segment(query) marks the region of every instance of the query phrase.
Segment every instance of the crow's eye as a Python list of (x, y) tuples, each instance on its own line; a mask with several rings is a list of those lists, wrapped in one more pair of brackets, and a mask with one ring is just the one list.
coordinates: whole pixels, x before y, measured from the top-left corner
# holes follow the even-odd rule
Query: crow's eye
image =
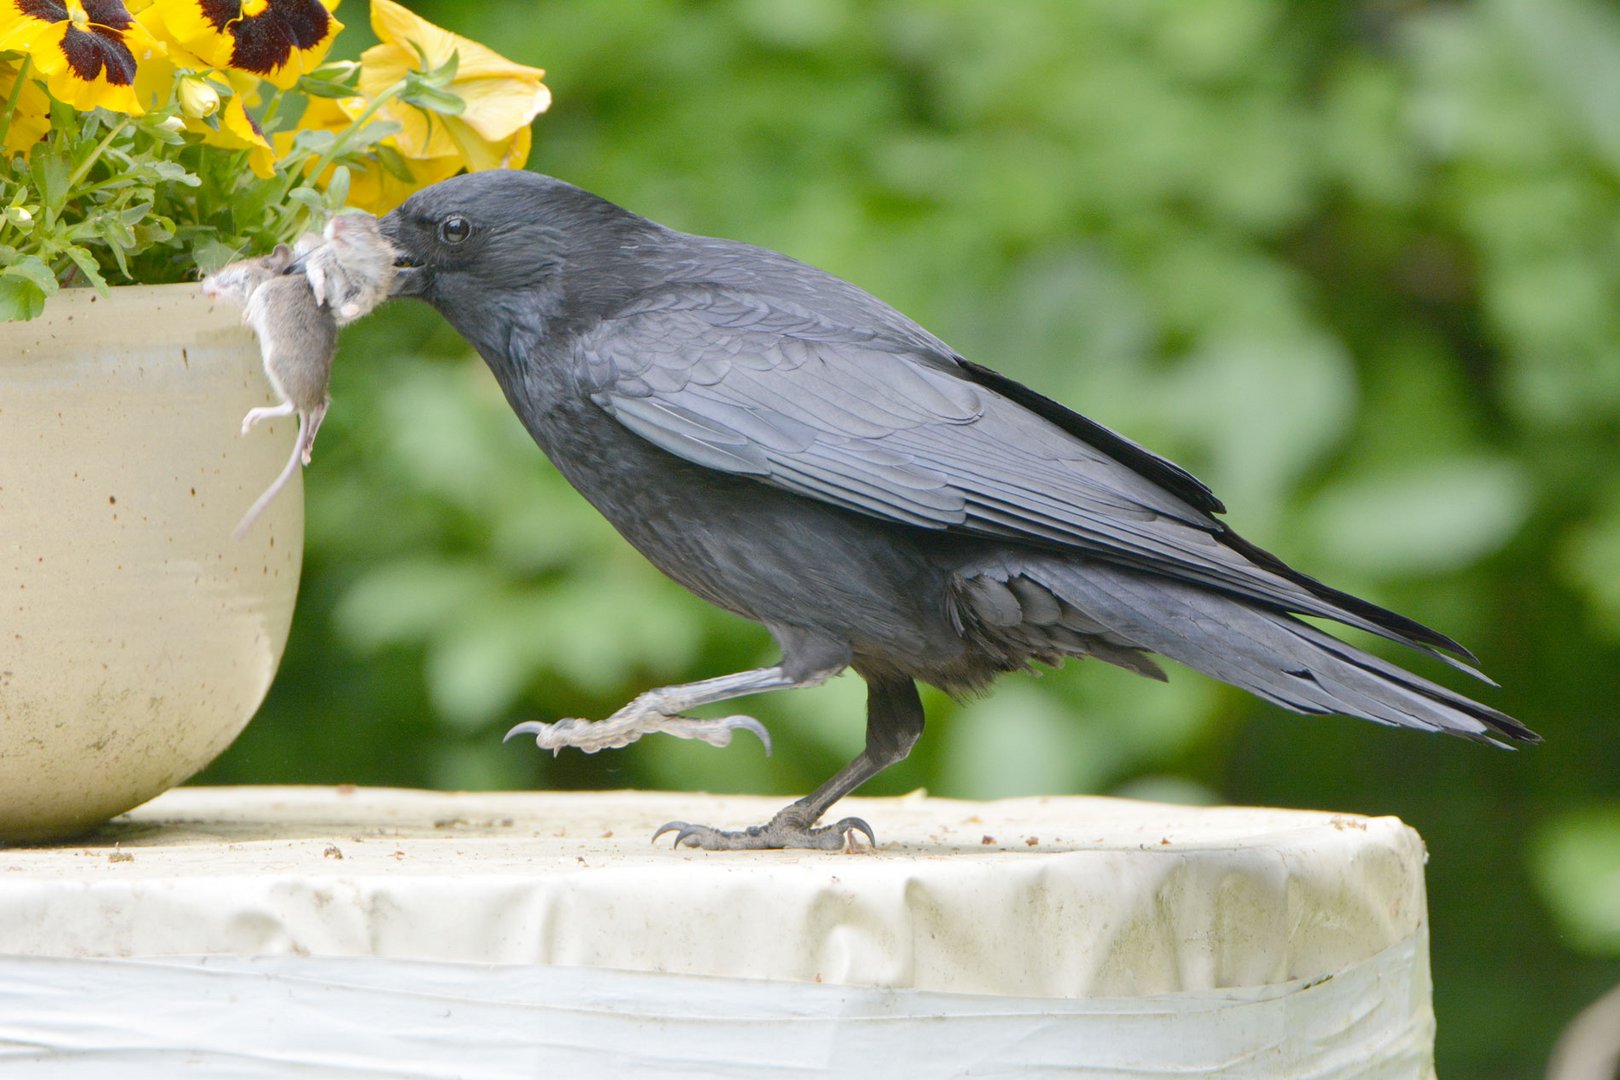
[(440, 223), (438, 232), (441, 240), (448, 244), (460, 244), (470, 237), (473, 230), (471, 224), (463, 217), (459, 215), (452, 215)]

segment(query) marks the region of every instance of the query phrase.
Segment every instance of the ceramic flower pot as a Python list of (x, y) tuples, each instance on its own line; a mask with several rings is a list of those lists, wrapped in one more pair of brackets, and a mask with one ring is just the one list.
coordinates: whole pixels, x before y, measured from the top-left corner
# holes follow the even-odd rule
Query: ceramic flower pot
[(303, 515), (301, 483), (291, 483), (242, 541), (231, 536), (238, 519), (282, 468), (293, 445), (295, 422), (279, 419), (241, 436), (240, 418), (252, 406), (273, 403), (254, 340), (229, 305), (212, 305), (194, 285), (123, 287), (105, 299), (88, 289), (63, 291), (34, 322), (0, 324), (0, 842), (42, 841), (77, 834), (188, 779), (224, 750), (253, 715), (268, 690), (287, 638), (301, 564)]

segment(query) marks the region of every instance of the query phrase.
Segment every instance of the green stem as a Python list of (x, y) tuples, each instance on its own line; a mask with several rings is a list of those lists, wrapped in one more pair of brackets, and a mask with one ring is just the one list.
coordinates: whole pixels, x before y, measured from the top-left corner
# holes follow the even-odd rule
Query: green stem
[[(355, 134), (364, 128), (383, 106), (390, 102), (406, 89), (408, 80), (402, 79), (385, 89), (368, 102), (364, 110), (342, 131), (316, 160), (313, 169), (308, 173), (312, 180), (318, 180), (328, 166), (337, 160), (345, 153)], [(287, 196), (305, 170), (296, 163), (285, 171), (285, 179), (275, 201), (277, 205), (285, 207)]]
[(372, 119), (382, 106), (388, 103), (405, 90), (408, 80), (401, 79), (384, 90), (376, 97), (370, 101), (360, 115), (343, 131), (317, 160), (314, 175), (318, 177), (326, 167), (346, 152), (348, 144), (357, 133)]
[(30, 71), (32, 59), (31, 54), (25, 53), (3, 111), (0, 115), (0, 148), (3, 148), (15, 112), (15, 108)]
[(95, 147), (91, 153), (69, 177), (66, 188), (70, 193), (84, 177), (117, 135), (130, 123), (129, 117), (121, 116), (118, 122), (111, 126), (107, 133)]
[(126, 175), (119, 174), (100, 181), (82, 186), (78, 190), (79, 195), (85, 195), (113, 188), (132, 185), (137, 183)]
[(271, 132), (271, 125), (284, 98), (284, 92), (277, 88), (271, 94), (263, 109), (258, 121), (259, 126), (268, 139)]

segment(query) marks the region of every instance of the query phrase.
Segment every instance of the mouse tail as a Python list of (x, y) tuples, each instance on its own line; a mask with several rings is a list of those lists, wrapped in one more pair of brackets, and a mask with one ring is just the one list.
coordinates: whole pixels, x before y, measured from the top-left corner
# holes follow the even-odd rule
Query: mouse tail
[(282, 471), (243, 516), (233, 532), (234, 539), (241, 540), (263, 512), (287, 484), (300, 466), (305, 448), (307, 418), (300, 412), (298, 434), (291, 454)]

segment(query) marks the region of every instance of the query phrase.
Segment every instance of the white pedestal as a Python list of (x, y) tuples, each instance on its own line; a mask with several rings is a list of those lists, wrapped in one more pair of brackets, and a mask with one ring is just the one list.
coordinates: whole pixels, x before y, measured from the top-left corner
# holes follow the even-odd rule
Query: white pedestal
[(836, 812), (866, 817), (882, 843), (861, 853), (703, 853), (648, 843), (652, 830), (673, 817), (732, 827), (764, 820), (781, 800), (678, 794), (457, 794), (318, 787), (176, 790), (117, 821), (110, 845), (0, 850), (0, 1065), (28, 1060), (49, 1075), (176, 1075), (472, 1077), (565, 1076), (1016, 1076), (1429, 1077), (1433, 1037), (1421, 840), (1396, 819), (1237, 808), (1190, 808), (1084, 797), (977, 803), (920, 798), (845, 800)]

